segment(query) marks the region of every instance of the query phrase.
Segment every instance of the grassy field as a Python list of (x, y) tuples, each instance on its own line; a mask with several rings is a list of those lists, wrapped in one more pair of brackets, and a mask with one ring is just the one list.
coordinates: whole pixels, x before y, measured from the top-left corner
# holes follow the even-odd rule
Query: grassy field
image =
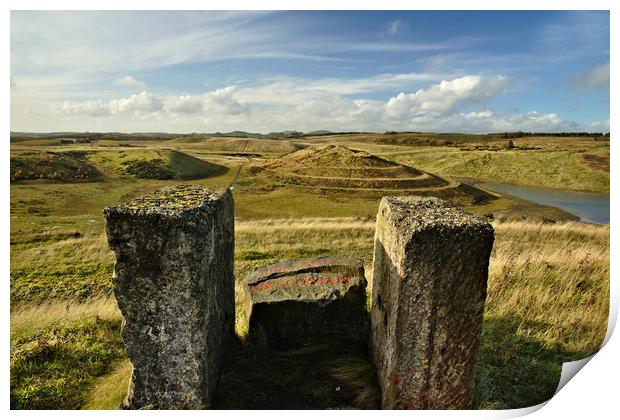
[[(438, 142), (424, 142), (415, 147), (404, 145), (397, 146), (363, 136), (342, 136), (338, 144), (360, 149), (394, 161), (445, 177), (457, 176), (475, 178), (480, 180), (538, 187), (544, 187), (601, 193), (609, 193), (609, 141), (604, 141), (578, 137), (529, 137), (513, 140), (513, 149), (506, 149), (506, 141), (482, 142), (471, 141), (446, 145), (437, 145)], [(322, 143), (329, 139), (320, 137), (307, 144)]]
[[(164, 186), (178, 184), (180, 179), (144, 179), (124, 171), (123, 161), (162, 159), (164, 169), (199, 178), (184, 182), (212, 185), (234, 185), (236, 225), (235, 274), (238, 281), (257, 267), (280, 260), (328, 255), (356, 258), (364, 262), (370, 280), (374, 222), (379, 199), (362, 195), (261, 185), (246, 169), (278, 155), (274, 152), (257, 152), (255, 156), (200, 148), (200, 143), (137, 141), (129, 147), (114, 145), (14, 145), (11, 158), (27, 153), (79, 153), (77, 159), (97, 170), (98, 178), (73, 180), (45, 177), (11, 183), (11, 395), (17, 408), (117, 408), (125, 395), (131, 368), (120, 337), (121, 317), (111, 296), (114, 257), (105, 240), (102, 209)], [(494, 221), (496, 239), (491, 259), (482, 346), (476, 373), (476, 407), (481, 408), (515, 408), (539, 403), (553, 395), (563, 362), (588, 356), (599, 348), (606, 330), (609, 293), (609, 227), (568, 221), (560, 211), (502, 197), (488, 202), (466, 205), (467, 210), (482, 214), (519, 207), (516, 216)], [(377, 405), (377, 390), (367, 356), (353, 347), (346, 357), (320, 363), (335, 345), (345, 349), (346, 343), (320, 343), (295, 353), (280, 353), (274, 360), (289, 373), (281, 375), (264, 361), (262, 344), (245, 338), (246, 320), (239, 300), (237, 307), (238, 342), (232, 352), (241, 362), (227, 367), (216, 405), (221, 408), (236, 406), (271, 408), (286, 400), (293, 409), (312, 402), (319, 407), (348, 406), (371, 408)], [(460, 150), (452, 146), (412, 146), (377, 144), (375, 135), (346, 135), (299, 139), (308, 144), (331, 142), (363, 150), (446, 177), (453, 175), (478, 177), (504, 176), (525, 161), (530, 162), (529, 171), (534, 171), (547, 160), (574, 161), (566, 188), (604, 191), (609, 184), (608, 143), (583, 140), (519, 139), (514, 144), (532, 150)], [(476, 164), (467, 163), (472, 156), (490, 153), (488, 171), (476, 172)], [(557, 188), (561, 178), (528, 176), (528, 182)], [(317, 369), (312, 376), (297, 361), (312, 360)], [(345, 384), (346, 392), (335, 396), (331, 390), (334, 383)], [(294, 385), (310, 383), (315, 391), (299, 390)], [(560, 223), (541, 223), (542, 213)], [(268, 383), (256, 381), (262, 377), (273, 379)], [(562, 165), (546, 162), (559, 171)], [(254, 403), (246, 397), (255, 393)]]
[[(436, 173), (443, 176), (454, 176), (469, 177), (488, 181), (529, 186), (535, 186), (605, 193), (609, 193), (609, 172), (589, 165), (583, 158), (584, 153), (568, 150), (545, 150), (525, 151), (521, 150), (489, 151), (482, 151), (474, 150), (470, 151), (452, 150), (447, 151), (443, 148), (428, 147), (417, 150), (408, 154), (401, 154), (394, 156), (399, 162), (417, 167), (429, 172)], [(599, 153), (602, 151), (594, 150), (590, 154)]]

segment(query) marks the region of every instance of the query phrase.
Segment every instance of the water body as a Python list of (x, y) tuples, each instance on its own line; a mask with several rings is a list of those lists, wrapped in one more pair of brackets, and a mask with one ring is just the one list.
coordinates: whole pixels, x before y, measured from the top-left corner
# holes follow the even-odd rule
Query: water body
[(610, 220), (610, 196), (599, 194), (578, 192), (545, 188), (520, 186), (490, 182), (476, 182), (476, 185), (494, 192), (510, 195), (541, 204), (559, 208), (580, 217), (582, 221), (599, 224), (608, 224)]

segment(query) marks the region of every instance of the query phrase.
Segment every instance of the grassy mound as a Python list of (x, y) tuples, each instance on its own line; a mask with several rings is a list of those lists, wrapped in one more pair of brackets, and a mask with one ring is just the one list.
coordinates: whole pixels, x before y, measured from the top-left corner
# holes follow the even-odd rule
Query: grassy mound
[(197, 150), (220, 151), (243, 153), (288, 153), (298, 150), (303, 146), (284, 140), (257, 139), (251, 138), (237, 138), (215, 137), (206, 138), (182, 137), (181, 138), (170, 140), (170, 143), (190, 144), (192, 148)]
[(423, 173), (414, 168), (397, 164), (362, 151), (351, 150), (343, 146), (335, 146), (331, 145), (321, 148), (309, 148), (294, 152), (268, 162), (262, 169), (283, 184), (301, 186), (343, 189), (409, 189), (445, 186), (448, 182), (433, 175)]
[(74, 151), (61, 152), (29, 151), (13, 152), (10, 161), (11, 181), (40, 179), (68, 181), (75, 181), (96, 180), (102, 177), (100, 172), (91, 164), (86, 160), (84, 152)]
[(130, 175), (142, 179), (193, 179), (206, 178), (225, 170), (224, 167), (194, 157), (178, 151), (163, 149), (151, 149), (129, 150), (122, 149), (111, 151), (98, 151), (89, 155), (88, 159), (99, 167), (109, 176)]

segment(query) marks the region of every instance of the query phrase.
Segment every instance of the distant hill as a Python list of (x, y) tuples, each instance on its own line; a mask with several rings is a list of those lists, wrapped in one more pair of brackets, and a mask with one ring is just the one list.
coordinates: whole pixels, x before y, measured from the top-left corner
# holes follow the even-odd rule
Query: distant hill
[(191, 149), (195, 150), (222, 151), (244, 153), (286, 153), (298, 150), (303, 147), (286, 140), (260, 139), (252, 138), (218, 137), (209, 137), (205, 138), (193, 137), (181, 137), (169, 141), (169, 143), (191, 144)]
[(33, 139), (55, 139), (59, 138), (76, 139), (85, 139), (94, 141), (103, 139), (116, 140), (142, 140), (165, 139), (170, 139), (179, 137), (185, 134), (163, 133), (131, 133), (109, 132), (58, 132), (42, 133), (20, 132), (10, 132), (10, 142), (18, 142)]
[(299, 131), (290, 130), (270, 132), (266, 134), (236, 130), (229, 132), (181, 133), (145, 132), (132, 133), (110, 132), (52, 132), (40, 133), (11, 131), (10, 136), (12, 142), (17, 142), (32, 139), (55, 139), (59, 138), (78, 139), (89, 139), (94, 141), (106, 139), (113, 140), (150, 140), (157, 139), (168, 140), (183, 137), (188, 138), (223, 137), (244, 138), (267, 139), (285, 139), (298, 138), (310, 136), (315, 136), (339, 134), (351, 134), (357, 132), (334, 132), (326, 130), (317, 130), (306, 133)]
[[(104, 139), (111, 140), (167, 140), (181, 138), (197, 138), (215, 137), (269, 139), (275, 140), (349, 134), (374, 134), (368, 132), (342, 131), (334, 132), (327, 130), (316, 130), (305, 133), (300, 131), (290, 130), (270, 132), (266, 134), (242, 131), (236, 131), (227, 132), (201, 133), (181, 133), (145, 132), (132, 133), (110, 132), (56, 132), (40, 133), (11, 131), (10, 136), (11, 143), (35, 139), (60, 139), (58, 138), (89, 140), (95, 141)], [(412, 131), (387, 131), (382, 134), (378, 133), (377, 143), (392, 144), (414, 145), (417, 143), (429, 141), (433, 139), (441, 144), (458, 142), (477, 141), (491, 141), (503, 139), (512, 139), (528, 137), (591, 137), (602, 140), (609, 140), (610, 133), (591, 133), (583, 132), (573, 133), (569, 132), (553, 133), (511, 132), (479, 134), (451, 133), (420, 132)]]

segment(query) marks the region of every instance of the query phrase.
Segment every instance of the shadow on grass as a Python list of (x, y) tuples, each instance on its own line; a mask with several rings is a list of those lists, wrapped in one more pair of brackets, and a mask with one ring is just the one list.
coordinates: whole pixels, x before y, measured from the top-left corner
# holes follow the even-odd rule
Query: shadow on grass
[(544, 331), (548, 329), (546, 323), (527, 321), (514, 317), (491, 317), (485, 319), (483, 326), (483, 335), (475, 374), (476, 396), (475, 408), (484, 409), (505, 409), (529, 407), (544, 402), (553, 396), (559, 382), (562, 362), (580, 359), (585, 356), (564, 351), (560, 346), (548, 346), (527, 333), (531, 331)]
[[(245, 340), (236, 339), (229, 353), (213, 408), (220, 409), (305, 409), (350, 408), (378, 409), (380, 394), (374, 369), (367, 352), (367, 343), (357, 341), (348, 341), (338, 337), (322, 337), (293, 350), (277, 351), (269, 347), (262, 335), (256, 334)], [(63, 328), (56, 328), (12, 344), (11, 377), (11, 408), (34, 409), (117, 408), (125, 397), (130, 371), (112, 369), (125, 355), (117, 322), (110, 323), (99, 320), (88, 320)], [(524, 321), (516, 317), (487, 316), (483, 326), (483, 336), (475, 375), (476, 395), (475, 409), (503, 409), (527, 407), (541, 403), (552, 397), (559, 381), (562, 363), (588, 356), (563, 350), (560, 345), (546, 345), (531, 334), (549, 329), (545, 323)]]
[(379, 408), (379, 391), (374, 369), (367, 352), (367, 346), (365, 342), (343, 340), (337, 337), (322, 337), (293, 350), (279, 351), (269, 348), (262, 334), (254, 334), (246, 340), (236, 340), (222, 375), (218, 394), (213, 408), (228, 409), (307, 409), (352, 408), (375, 409)]

